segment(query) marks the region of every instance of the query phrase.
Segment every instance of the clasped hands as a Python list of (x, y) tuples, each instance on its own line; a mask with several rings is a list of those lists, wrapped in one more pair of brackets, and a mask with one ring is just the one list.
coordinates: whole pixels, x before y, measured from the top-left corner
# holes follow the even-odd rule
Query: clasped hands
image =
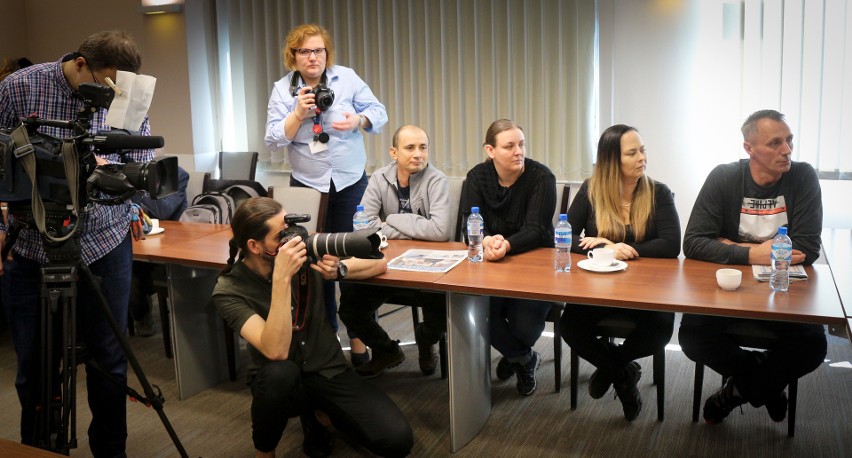
[[(296, 98), (296, 104), (294, 108), (294, 112), (296, 116), (300, 121), (310, 116), (314, 116), (315, 112), (315, 94), (311, 92), (312, 88), (307, 86), (299, 89)], [(344, 119), (332, 122), (332, 127), (337, 130), (342, 131), (352, 131), (358, 129), (361, 125), (362, 120), (360, 116), (353, 113), (343, 112)]]
[[(307, 256), (306, 245), (299, 236), (296, 236), (286, 242), (279, 248), (275, 258), (275, 267), (273, 273), (273, 280), (280, 278), (288, 279), (295, 275), (307, 260)], [(315, 263), (310, 265), (310, 268), (320, 273), (325, 280), (333, 280), (337, 279), (338, 273), (338, 266), (341, 261), (338, 257), (326, 254), (322, 258)]]

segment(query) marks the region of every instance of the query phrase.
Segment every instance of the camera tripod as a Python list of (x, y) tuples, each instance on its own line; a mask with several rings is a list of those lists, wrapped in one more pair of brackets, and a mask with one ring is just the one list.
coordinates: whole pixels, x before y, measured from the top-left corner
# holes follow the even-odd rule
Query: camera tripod
[[(71, 449), (77, 447), (76, 428), (76, 377), (78, 364), (83, 363), (100, 376), (124, 390), (127, 396), (155, 410), (181, 456), (188, 456), (163, 410), (164, 398), (159, 388), (150, 384), (110, 309), (97, 279), (87, 265), (81, 261), (77, 235), (59, 243), (49, 241), (42, 235), (48, 262), (41, 266), (41, 280), (39, 314), (37, 325), (32, 369), (28, 375), (31, 382), (29, 393), (32, 402), (25, 403), (24, 409), (34, 408), (33, 437), (24, 437), (25, 441), (40, 448), (68, 455)], [(144, 397), (99, 366), (90, 355), (89, 349), (77, 342), (77, 285), (80, 280), (85, 281), (96, 295), (96, 309), (106, 321), (143, 388)], [(22, 226), (19, 212), (9, 209), (16, 217), (16, 222), (9, 234), (8, 244), (4, 246), (3, 259), (15, 240)], [(56, 228), (64, 220), (48, 213), (49, 227)], [(29, 413), (23, 413), (25, 420)]]

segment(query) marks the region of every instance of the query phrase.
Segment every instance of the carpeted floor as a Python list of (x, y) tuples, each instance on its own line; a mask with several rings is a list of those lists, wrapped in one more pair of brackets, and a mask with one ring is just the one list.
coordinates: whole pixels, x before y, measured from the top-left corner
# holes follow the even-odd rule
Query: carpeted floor
[[(581, 360), (578, 410), (570, 411), (568, 345), (564, 345), (562, 393), (554, 393), (552, 339), (544, 335), (535, 347), (545, 358), (538, 374), (538, 391), (525, 399), (516, 394), (513, 380), (502, 382), (493, 379), (493, 411), (483, 431), (456, 456), (709, 456), (743, 456), (756, 457), (798, 456), (847, 457), (852, 449), (852, 369), (830, 365), (852, 360), (852, 347), (848, 340), (830, 336), (826, 364), (800, 381), (796, 438), (786, 438), (787, 423), (772, 423), (765, 410), (748, 407), (734, 411), (723, 424), (714, 426), (691, 422), (693, 364), (674, 345), (666, 360), (666, 419), (661, 423), (656, 420), (656, 389), (651, 383), (651, 358), (640, 360), (644, 373), (639, 385), (645, 408), (632, 424), (623, 419), (620, 403), (611, 394), (599, 400), (592, 400), (585, 389), (593, 368)], [(173, 362), (164, 358), (160, 334), (148, 338), (130, 337), (134, 351), (151, 382), (160, 386), (167, 400), (164, 410), (190, 456), (233, 457), (253, 455), (249, 409), (251, 397), (242, 380), (221, 385), (183, 401), (177, 401)], [(415, 345), (404, 346), (407, 359), (403, 364), (376, 379), (406, 413), (416, 435), (412, 456), (445, 456), (449, 454), (448, 395), (445, 382), (437, 375), (425, 379), (419, 372)], [(128, 407), (128, 457), (168, 457), (178, 455), (155, 412), (133, 402)], [(0, 437), (18, 441), (19, 404), (14, 389), (15, 358), (7, 328), (1, 328), (0, 339)], [(89, 418), (83, 374), (80, 370), (78, 446), (71, 456), (90, 456), (86, 433)], [(382, 323), (394, 338), (413, 342), (410, 314), (407, 309), (382, 319)], [(277, 450), (278, 456), (301, 456), (302, 433), (298, 421), (291, 421)], [(335, 456), (357, 457), (370, 455), (336, 434)], [(720, 385), (719, 375), (706, 371), (704, 398)], [(133, 386), (140, 386), (131, 374)], [(340, 333), (346, 345), (345, 330)]]

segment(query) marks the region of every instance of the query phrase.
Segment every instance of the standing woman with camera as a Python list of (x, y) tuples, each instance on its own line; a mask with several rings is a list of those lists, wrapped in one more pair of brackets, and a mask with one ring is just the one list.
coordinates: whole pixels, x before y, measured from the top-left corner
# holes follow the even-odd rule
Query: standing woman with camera
[[(287, 148), (291, 169), (290, 186), (310, 187), (329, 195), (324, 230), (328, 232), (348, 232), (353, 230), (352, 218), (369, 182), (365, 173), (366, 153), (361, 130), (378, 135), (388, 119), (384, 105), (379, 102), (365, 82), (350, 68), (334, 64), (334, 48), (331, 36), (327, 30), (315, 24), (303, 24), (290, 31), (284, 43), (283, 55), (285, 66), (292, 71), (274, 85), (268, 106), (265, 142), (272, 149)], [(337, 329), (336, 304), (333, 287), (325, 291), (327, 310), (332, 326)], [(353, 342), (353, 352), (364, 354), (366, 348), (358, 342)]]

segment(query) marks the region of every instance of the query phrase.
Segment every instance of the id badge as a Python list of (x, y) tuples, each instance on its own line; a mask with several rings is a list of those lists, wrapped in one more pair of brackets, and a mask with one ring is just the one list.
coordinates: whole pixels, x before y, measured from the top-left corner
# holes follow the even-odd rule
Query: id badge
[(307, 145), (309, 145), (310, 153), (315, 154), (328, 150), (328, 144), (326, 143), (322, 143), (318, 141), (312, 141)]

